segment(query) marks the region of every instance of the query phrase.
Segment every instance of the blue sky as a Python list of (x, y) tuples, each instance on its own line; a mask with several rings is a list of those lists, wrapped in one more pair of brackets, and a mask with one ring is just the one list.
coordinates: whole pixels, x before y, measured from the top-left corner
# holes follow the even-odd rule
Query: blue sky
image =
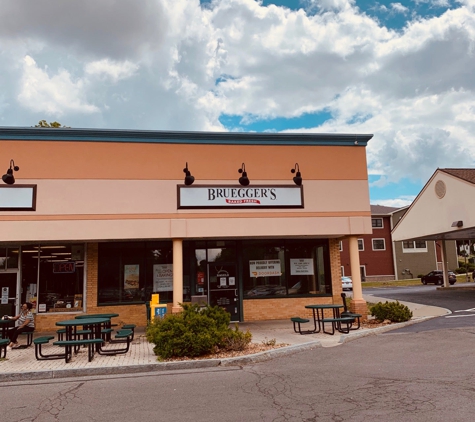
[(475, 0), (419, 0), (415, 1), (321, 0), (127, 0), (104, 2), (89, 0), (69, 2), (15, 0), (1, 5), (0, 21), (0, 126), (31, 126), (44, 119), (75, 127), (159, 130), (285, 132), (374, 134), (366, 149), (371, 203), (395, 207), (409, 205), (437, 168), (472, 168), (475, 157), (475, 35)]

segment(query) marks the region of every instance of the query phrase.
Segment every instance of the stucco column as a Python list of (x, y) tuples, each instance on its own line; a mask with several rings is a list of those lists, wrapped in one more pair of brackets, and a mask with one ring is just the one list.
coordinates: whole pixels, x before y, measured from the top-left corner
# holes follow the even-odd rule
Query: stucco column
[(182, 307), (180, 305), (183, 301), (183, 239), (173, 239), (173, 302), (172, 313), (178, 313), (182, 311)]
[(367, 308), (366, 301), (363, 299), (362, 292), (360, 265), (358, 243), (358, 238), (355, 236), (350, 236), (349, 239), (349, 245), (350, 265), (352, 278), (353, 290), (353, 297), (350, 303), (350, 308), (351, 312), (358, 313), (362, 315), (365, 320), (367, 316)]
[(446, 259), (447, 254), (446, 247), (446, 243), (443, 239), (440, 243), (441, 243), (441, 253), (442, 267), (443, 275), (444, 287), (449, 287), (448, 276), (447, 270), (448, 271)]

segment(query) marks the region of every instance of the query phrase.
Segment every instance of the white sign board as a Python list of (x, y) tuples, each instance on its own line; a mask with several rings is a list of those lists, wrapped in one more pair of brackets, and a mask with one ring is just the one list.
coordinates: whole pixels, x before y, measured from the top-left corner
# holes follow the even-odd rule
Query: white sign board
[(276, 259), (277, 260), (261, 260), (249, 261), (250, 273), (250, 277), (260, 277), (277, 276), (281, 276), (282, 272), (281, 271), (281, 264), (280, 260)]
[(2, 287), (1, 292), (1, 304), (8, 304), (9, 288), (10, 287)]
[(153, 291), (156, 292), (165, 291), (169, 291), (173, 290), (173, 264), (154, 264), (153, 267)]
[(36, 185), (24, 185), (6, 186), (0, 185), (0, 211), (34, 211), (36, 208)]
[(274, 186), (270, 185), (265, 186), (259, 185), (246, 187), (229, 185), (216, 185), (186, 186), (178, 185), (178, 209), (189, 208), (187, 209), (195, 208), (303, 208), (303, 186), (285, 185)]
[(313, 259), (309, 258), (304, 258), (306, 259), (290, 259), (290, 265), (291, 275), (314, 275), (314, 268)]

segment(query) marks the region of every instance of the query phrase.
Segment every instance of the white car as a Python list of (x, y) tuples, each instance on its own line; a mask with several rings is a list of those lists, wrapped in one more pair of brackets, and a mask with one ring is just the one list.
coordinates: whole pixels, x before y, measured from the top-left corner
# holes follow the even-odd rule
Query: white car
[(353, 288), (352, 284), (352, 280), (351, 278), (346, 276), (342, 276), (341, 278), (342, 282), (342, 289), (345, 290), (352, 290)]

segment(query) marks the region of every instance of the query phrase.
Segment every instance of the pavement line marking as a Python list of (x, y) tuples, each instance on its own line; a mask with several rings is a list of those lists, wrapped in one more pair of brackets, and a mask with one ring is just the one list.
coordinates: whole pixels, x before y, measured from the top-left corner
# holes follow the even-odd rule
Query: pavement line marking
[(461, 310), (457, 310), (453, 312), (474, 312), (475, 310), (475, 308), (470, 308), (472, 309)]
[(470, 314), (468, 315), (457, 315), (447, 316), (444, 318), (452, 318), (467, 317), (471, 317), (475, 316), (475, 314)]

